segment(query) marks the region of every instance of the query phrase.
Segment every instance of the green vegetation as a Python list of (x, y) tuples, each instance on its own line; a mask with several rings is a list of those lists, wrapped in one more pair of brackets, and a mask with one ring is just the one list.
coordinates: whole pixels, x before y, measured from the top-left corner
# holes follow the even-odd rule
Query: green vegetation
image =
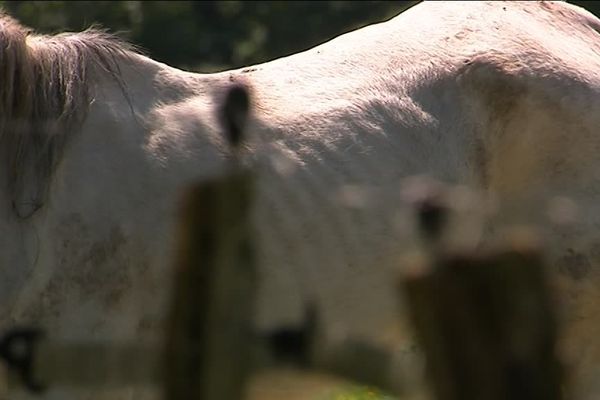
[(345, 390), (341, 390), (333, 395), (327, 396), (327, 398), (321, 400), (396, 400), (394, 397), (390, 397), (375, 389), (366, 387), (366, 388), (357, 387), (359, 388), (350, 388)]

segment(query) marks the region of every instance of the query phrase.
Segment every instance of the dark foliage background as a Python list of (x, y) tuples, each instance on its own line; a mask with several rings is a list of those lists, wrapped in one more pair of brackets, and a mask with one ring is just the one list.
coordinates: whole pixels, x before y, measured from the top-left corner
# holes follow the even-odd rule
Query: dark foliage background
[[(96, 24), (118, 34), (143, 48), (152, 58), (181, 68), (207, 72), (258, 63), (307, 49), (341, 34), (371, 23), (389, 19), (418, 1), (0, 1), (0, 6), (23, 23), (42, 33), (55, 33), (65, 31), (78, 31)], [(600, 16), (600, 1), (572, 1), (595, 13)]]

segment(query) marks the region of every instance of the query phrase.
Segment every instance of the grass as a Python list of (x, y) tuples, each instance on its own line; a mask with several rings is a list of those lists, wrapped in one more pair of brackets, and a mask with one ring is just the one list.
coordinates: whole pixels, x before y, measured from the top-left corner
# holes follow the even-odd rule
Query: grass
[(347, 389), (341, 390), (325, 397), (325, 398), (319, 400), (396, 400), (396, 398), (387, 395), (375, 389), (367, 387), (352, 387)]

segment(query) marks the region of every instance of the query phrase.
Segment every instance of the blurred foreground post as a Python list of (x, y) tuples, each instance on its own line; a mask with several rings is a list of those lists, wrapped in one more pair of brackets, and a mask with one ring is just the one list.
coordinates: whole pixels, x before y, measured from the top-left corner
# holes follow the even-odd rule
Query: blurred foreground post
[(561, 398), (561, 369), (555, 357), (556, 328), (550, 305), (540, 252), (535, 246), (512, 243), (498, 250), (485, 253), (463, 254), (441, 254), (428, 265), (424, 265), (402, 281), (417, 334), (426, 356), (429, 379), (438, 400), (556, 400)]
[[(252, 322), (256, 281), (256, 266), (252, 251), (250, 224), (250, 214), (253, 183), (253, 175), (237, 164), (237, 148), (232, 148), (233, 160), (231, 172), (224, 176), (192, 187), (186, 195), (182, 209), (174, 287), (165, 353), (165, 400), (241, 400), (250, 368), (253, 342)], [(226, 96), (223, 109), (226, 135), (233, 147), (240, 143), (245, 115), (248, 110), (248, 99), (244, 88), (233, 87)]]

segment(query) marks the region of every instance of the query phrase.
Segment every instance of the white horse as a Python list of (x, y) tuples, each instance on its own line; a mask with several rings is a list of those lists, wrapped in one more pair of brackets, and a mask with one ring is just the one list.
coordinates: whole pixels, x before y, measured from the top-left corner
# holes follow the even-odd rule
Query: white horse
[(600, 133), (600, 21), (582, 9), (560, 2), (441, 2), (421, 3), (391, 20), (349, 33), (305, 52), (252, 67), (213, 74), (188, 73), (154, 61), (108, 35), (93, 31), (48, 37), (35, 35), (6, 15), (0, 18), (0, 216), (0, 329), (29, 323), (44, 327), (53, 337), (133, 340), (157, 335), (162, 322), (174, 239), (174, 225), (179, 195), (186, 185), (224, 173), (229, 155), (215, 111), (225, 88), (237, 81), (251, 89), (253, 103), (244, 158), (259, 172), (258, 197), (255, 213), (259, 259), (263, 276), (257, 323), (262, 327), (299, 320), (304, 302), (315, 299), (331, 319), (346, 329), (385, 331), (394, 312), (392, 272), (397, 269), (406, 215), (400, 205), (400, 183), (408, 176), (424, 173), (443, 181), (483, 190), (514, 215), (534, 220), (552, 195), (567, 195), (577, 203), (585, 217), (568, 229), (548, 229), (549, 256), (565, 313), (564, 350), (575, 370), (578, 394), (593, 397), (595, 368), (600, 362)]

